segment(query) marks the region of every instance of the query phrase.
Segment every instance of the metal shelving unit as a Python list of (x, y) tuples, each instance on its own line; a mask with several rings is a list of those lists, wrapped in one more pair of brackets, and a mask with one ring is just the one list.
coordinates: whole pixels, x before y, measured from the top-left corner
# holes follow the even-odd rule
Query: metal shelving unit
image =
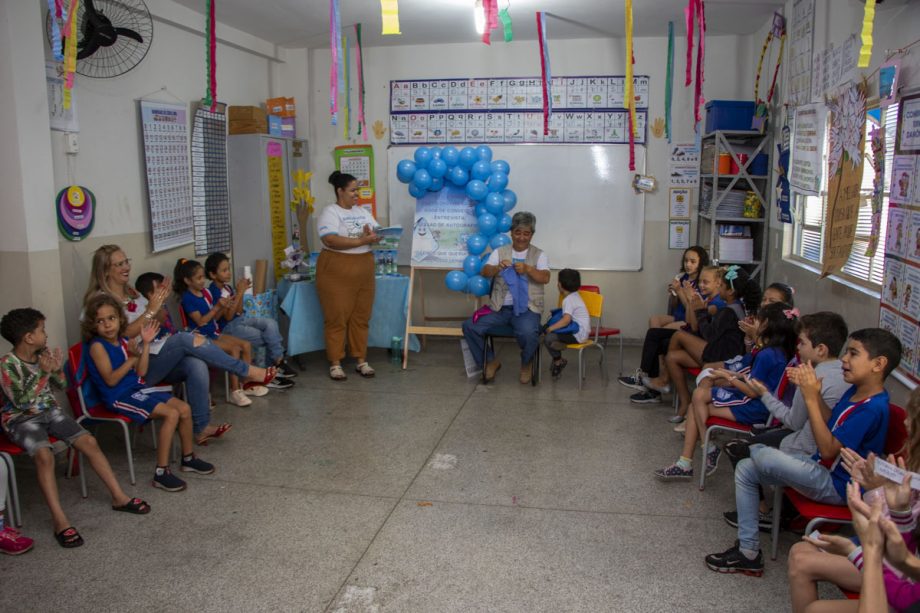
[[(770, 173), (772, 168), (770, 137), (757, 131), (724, 131), (718, 130), (703, 135), (700, 159), (700, 181), (697, 228), (697, 243), (707, 249), (713, 262), (720, 265), (738, 264), (743, 266), (753, 278), (765, 286), (768, 225), (765, 223), (769, 200)], [(745, 226), (749, 228), (753, 244), (753, 258), (748, 261), (732, 261), (721, 257), (719, 250), (719, 225)], [(761, 205), (761, 218), (753, 218), (719, 213), (719, 208), (725, 201), (727, 195), (734, 190), (753, 192)], [(737, 174), (719, 173), (718, 162), (721, 154), (728, 154), (738, 168)], [(767, 156), (767, 174), (752, 174), (749, 170), (760, 153)], [(744, 162), (739, 158), (739, 154), (748, 154), (748, 159)]]

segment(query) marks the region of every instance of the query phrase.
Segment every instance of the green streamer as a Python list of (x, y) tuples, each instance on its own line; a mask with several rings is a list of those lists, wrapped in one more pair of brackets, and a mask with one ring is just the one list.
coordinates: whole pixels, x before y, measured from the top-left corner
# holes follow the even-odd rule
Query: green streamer
[(499, 12), (498, 16), (503, 26), (504, 38), (504, 42), (511, 42), (513, 37), (512, 30), (512, 24), (510, 15), (507, 7)]
[(672, 139), (671, 128), (671, 118), (673, 70), (674, 42), (674, 35), (673, 20), (668, 24), (668, 49), (665, 94), (665, 127), (667, 140), (670, 144)]

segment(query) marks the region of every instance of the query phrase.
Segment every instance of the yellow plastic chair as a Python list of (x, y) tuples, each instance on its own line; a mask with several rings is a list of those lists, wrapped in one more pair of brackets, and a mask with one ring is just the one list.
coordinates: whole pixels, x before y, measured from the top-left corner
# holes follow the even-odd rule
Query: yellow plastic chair
[[(584, 343), (567, 344), (566, 349), (578, 350), (578, 389), (581, 390), (583, 382), (586, 376), (586, 369), (584, 365), (584, 350), (592, 347), (597, 348), (600, 352), (599, 364), (602, 376), (606, 385), (608, 378), (604, 346), (598, 342), (604, 300), (601, 294), (590, 291), (580, 290), (579, 293), (588, 311), (591, 320), (593, 324), (591, 333)], [(560, 307), (562, 301), (560, 296)]]

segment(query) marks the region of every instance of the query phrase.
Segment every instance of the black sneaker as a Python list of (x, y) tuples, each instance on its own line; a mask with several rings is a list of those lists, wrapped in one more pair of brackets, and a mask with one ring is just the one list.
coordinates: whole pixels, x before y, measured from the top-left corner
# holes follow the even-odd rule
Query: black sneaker
[(180, 466), (180, 470), (184, 472), (193, 472), (201, 474), (211, 474), (215, 472), (215, 468), (214, 465), (202, 460), (193, 454), (190, 460), (187, 461), (183, 459)]
[(292, 388), (296, 384), (288, 379), (281, 378), (279, 374), (270, 382), (266, 386), (267, 388), (275, 390), (284, 390)]
[[(761, 532), (771, 533), (772, 529), (772, 513), (768, 513), (758, 512), (758, 527)], [(738, 528), (738, 515), (737, 511), (729, 511), (723, 513), (723, 517), (726, 523), (734, 528)]]
[(630, 376), (618, 377), (618, 383), (624, 386), (641, 392), (648, 390), (642, 383), (641, 378), (642, 374), (641, 370), (637, 370), (635, 374)]
[(553, 379), (557, 379), (560, 377), (562, 370), (567, 366), (567, 360), (561, 358), (559, 362), (553, 362), (551, 368), (551, 375)]
[(288, 379), (296, 377), (298, 373), (295, 369), (292, 368), (286, 360), (282, 360), (279, 364), (276, 365), (277, 371), (277, 377), (286, 378)]
[(653, 390), (649, 390), (645, 390), (630, 396), (630, 402), (637, 404), (659, 404), (662, 402), (660, 393)]
[(170, 492), (178, 492), (186, 489), (186, 482), (172, 474), (168, 467), (166, 468), (162, 474), (155, 474), (152, 484), (155, 487)]
[(708, 568), (714, 571), (722, 573), (742, 573), (746, 575), (761, 577), (764, 570), (763, 556), (762, 551), (758, 551), (756, 558), (752, 560), (749, 559), (741, 552), (738, 543), (731, 548), (721, 553), (711, 554), (705, 557), (705, 561)]

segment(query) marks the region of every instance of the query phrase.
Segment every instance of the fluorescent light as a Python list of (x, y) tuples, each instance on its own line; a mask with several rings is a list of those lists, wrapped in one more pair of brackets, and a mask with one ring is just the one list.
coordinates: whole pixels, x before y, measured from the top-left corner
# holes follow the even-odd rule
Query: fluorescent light
[(485, 29), (485, 18), (484, 9), (482, 4), (482, 0), (476, 0), (474, 7), (474, 23), (477, 34), (482, 35)]

